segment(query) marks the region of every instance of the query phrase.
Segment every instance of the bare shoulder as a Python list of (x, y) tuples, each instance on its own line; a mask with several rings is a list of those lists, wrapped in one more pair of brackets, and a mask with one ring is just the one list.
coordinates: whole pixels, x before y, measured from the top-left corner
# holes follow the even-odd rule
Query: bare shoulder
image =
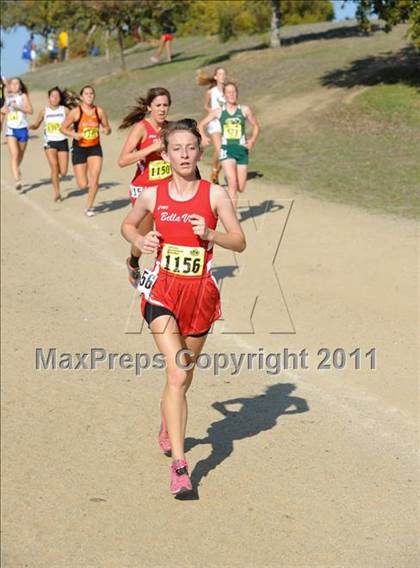
[(224, 203), (229, 203), (230, 199), (227, 189), (217, 184), (211, 183), (210, 190), (210, 201), (213, 209), (216, 210), (218, 207), (223, 206)]
[(155, 205), (157, 193), (157, 186), (151, 186), (149, 187), (145, 187), (142, 191), (139, 197), (141, 200), (143, 204), (149, 211), (153, 211)]
[(225, 188), (217, 184), (211, 183), (210, 187), (210, 191), (212, 195), (213, 195), (216, 197), (223, 197), (227, 193)]

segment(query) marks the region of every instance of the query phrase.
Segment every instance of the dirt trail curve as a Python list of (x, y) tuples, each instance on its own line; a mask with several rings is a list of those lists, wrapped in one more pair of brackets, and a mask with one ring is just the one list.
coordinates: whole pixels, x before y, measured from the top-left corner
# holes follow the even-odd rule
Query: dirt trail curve
[[(218, 272), (223, 278), (224, 321), (217, 325), (206, 346), (207, 352), (257, 352), (308, 351), (308, 369), (287, 370), (276, 376), (260, 370), (214, 376), (210, 371), (200, 371), (191, 390), (188, 457), (200, 498), (182, 503), (168, 495), (168, 462), (157, 449), (158, 404), (163, 372), (151, 370), (138, 377), (126, 370), (35, 371), (35, 348), (57, 347), (58, 352), (85, 352), (96, 346), (116, 353), (155, 353), (149, 334), (125, 333), (138, 329), (138, 300), (126, 282), (124, 261), (128, 248), (119, 235), (120, 222), (127, 208), (127, 185), (132, 171), (119, 169), (115, 162), (123, 138), (116, 132), (104, 141), (105, 162), (98, 204), (103, 212), (90, 220), (82, 216), (85, 198), (79, 194), (73, 178), (64, 182), (65, 202), (53, 205), (41, 137), (31, 139), (23, 167), (26, 191), (19, 196), (11, 183), (6, 145), (2, 145), (3, 305), (3, 564), (3, 568), (87, 568), (230, 567), (415, 568), (420, 562), (415, 535), (418, 525), (416, 460), (416, 224), (406, 220), (369, 214), (354, 208), (318, 201), (287, 187), (270, 187), (257, 179), (250, 181), (246, 196), (253, 206), (253, 219), (245, 202), (241, 212), (250, 245), (236, 271), (234, 256), (217, 250)], [(377, 371), (370, 371), (365, 357), (359, 371), (348, 361), (342, 370), (317, 370), (319, 348), (353, 350), (359, 346), (364, 353), (376, 346)], [(221, 334), (233, 323), (247, 326), (253, 278), (260, 286), (260, 299), (254, 314), (255, 334)], [(269, 264), (293, 200), (293, 205), (275, 264), (288, 309), (288, 313)], [(283, 207), (261, 215), (265, 203), (274, 199)], [(293, 334), (268, 334), (277, 331), (297, 331)], [(35, 108), (43, 103), (35, 93)]]

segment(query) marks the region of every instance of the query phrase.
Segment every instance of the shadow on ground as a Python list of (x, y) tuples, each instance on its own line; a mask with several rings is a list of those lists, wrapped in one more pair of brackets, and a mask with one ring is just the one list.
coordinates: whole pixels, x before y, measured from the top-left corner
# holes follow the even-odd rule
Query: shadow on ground
[(355, 60), (346, 68), (333, 70), (321, 77), (321, 85), (331, 87), (351, 88), (357, 86), (373, 86), (379, 84), (389, 84), (404, 83), (408, 85), (420, 88), (420, 58), (418, 52), (412, 47), (405, 47), (396, 53), (388, 52), (384, 53), (379, 56), (373, 56)]
[[(284, 37), (281, 41), (282, 46), (288, 46), (310, 41), (323, 40), (345, 39), (365, 35), (357, 24), (353, 26), (345, 26), (316, 32), (302, 33), (295, 36)], [(372, 33), (380, 30), (382, 28), (378, 25), (374, 24), (372, 27)]]
[[(198, 462), (191, 474), (191, 478), (194, 488), (198, 487), (202, 479), (215, 469), (233, 453), (234, 447), (234, 442), (255, 436), (265, 431), (270, 430), (277, 426), (277, 420), (282, 416), (293, 415), (308, 412), (309, 408), (307, 400), (291, 395), (297, 387), (291, 383), (278, 383), (267, 387), (264, 394), (251, 397), (242, 397), (213, 403), (212, 407), (223, 415), (223, 419), (212, 423), (207, 431), (207, 436), (203, 438), (185, 438), (185, 450), (189, 451), (198, 445), (210, 445), (210, 453), (208, 457)], [(234, 405), (240, 405), (240, 410), (229, 410), (228, 407)]]
[(207, 59), (203, 61), (203, 65), (212, 65), (217, 64), (230, 59), (234, 55), (240, 53), (259, 50), (264, 49), (270, 47), (268, 42), (264, 42), (255, 46), (243, 48), (232, 49), (215, 57)]
[(267, 213), (272, 213), (280, 211), (285, 207), (278, 203), (273, 200), (266, 200), (257, 205), (239, 205), (238, 208), (239, 216), (240, 214), (239, 221), (242, 222), (263, 215)]
[[(68, 199), (74, 197), (79, 197), (85, 195), (88, 191), (86, 187), (82, 189), (73, 190), (65, 194), (65, 199)], [(104, 191), (113, 187), (120, 185), (120, 183), (116, 182), (104, 182), (99, 184), (99, 191)]]
[(109, 212), (123, 208), (127, 206), (131, 202), (127, 197), (123, 199), (119, 199), (106, 201), (103, 201), (99, 204), (95, 206), (95, 213), (104, 213)]
[(228, 265), (226, 266), (214, 266), (212, 269), (212, 274), (216, 280), (217, 283), (220, 289), (222, 284), (222, 283), (225, 278), (231, 278), (235, 277), (239, 267), (235, 265)]
[[(293, 31), (289, 32), (289, 30), (283, 33), (281, 40), (281, 45), (285, 47), (298, 44), (309, 41), (343, 39), (355, 37), (363, 35), (358, 25), (350, 26), (347, 25), (327, 30), (322, 30), (314, 32), (304, 32), (294, 35)], [(205, 60), (202, 65), (208, 65), (217, 64), (229, 60), (233, 55), (244, 52), (253, 51), (269, 48), (270, 46), (269, 42), (263, 42), (255, 46), (229, 50), (224, 53)], [(381, 30), (380, 25), (372, 25), (372, 33)]]
[(249, 171), (247, 174), (247, 180), (250, 180), (264, 177), (264, 174), (258, 171)]

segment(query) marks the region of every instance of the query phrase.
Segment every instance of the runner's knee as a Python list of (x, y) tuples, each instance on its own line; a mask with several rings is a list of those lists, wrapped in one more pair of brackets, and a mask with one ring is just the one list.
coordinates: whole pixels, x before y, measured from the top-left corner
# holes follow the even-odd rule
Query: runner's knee
[(188, 380), (188, 374), (186, 370), (176, 367), (169, 367), (167, 370), (167, 380), (168, 386), (177, 390), (185, 390), (189, 381)]

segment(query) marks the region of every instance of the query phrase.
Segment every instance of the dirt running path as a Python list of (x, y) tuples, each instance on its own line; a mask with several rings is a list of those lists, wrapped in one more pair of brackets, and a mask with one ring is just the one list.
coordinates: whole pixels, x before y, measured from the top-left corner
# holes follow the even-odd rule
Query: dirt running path
[[(277, 352), (307, 349), (309, 368), (284, 371), (278, 377), (261, 370), (214, 376), (210, 371), (199, 371), (190, 392), (188, 457), (200, 498), (186, 502), (175, 501), (168, 493), (168, 462), (157, 449), (158, 404), (164, 373), (152, 370), (137, 378), (131, 370), (35, 371), (35, 348), (57, 347), (58, 352), (87, 352), (93, 347), (119, 353), (155, 353), (149, 334), (131, 333), (139, 328), (137, 295), (127, 286), (124, 261), (128, 248), (119, 235), (120, 222), (127, 209), (126, 187), (132, 172), (115, 166), (122, 136), (116, 133), (104, 140), (105, 163), (98, 203), (103, 213), (89, 220), (82, 215), (86, 198), (78, 193), (74, 180), (64, 181), (65, 202), (54, 206), (40, 138), (31, 140), (23, 168), (27, 191), (19, 196), (12, 187), (6, 146), (2, 144), (3, 302), (3, 568), (85, 568), (232, 567), (413, 568), (420, 563), (414, 530), (418, 523), (416, 504), (418, 499), (415, 455), (417, 399), (415, 344), (416, 320), (416, 224), (315, 200), (290, 188), (271, 187), (256, 179), (250, 182), (246, 197), (254, 204), (254, 219), (244, 205), (242, 212), (250, 246), (236, 271), (234, 256), (218, 250), (218, 271), (223, 277), (224, 322), (218, 323), (205, 348), (209, 352)], [(322, 347), (350, 352), (359, 346), (364, 353), (376, 346), (378, 370), (368, 370), (365, 357), (361, 369), (317, 370), (317, 351)], [(288, 307), (288, 313), (269, 265), (293, 199), (293, 206), (275, 264)], [(234, 326), (249, 327), (250, 306), (258, 292), (259, 298), (254, 314), (255, 334), (221, 334)], [(284, 208), (263, 215), (257, 205), (275, 198)], [(267, 331), (293, 331), (297, 333), (269, 335)], [(35, 96), (36, 110), (43, 100)]]

